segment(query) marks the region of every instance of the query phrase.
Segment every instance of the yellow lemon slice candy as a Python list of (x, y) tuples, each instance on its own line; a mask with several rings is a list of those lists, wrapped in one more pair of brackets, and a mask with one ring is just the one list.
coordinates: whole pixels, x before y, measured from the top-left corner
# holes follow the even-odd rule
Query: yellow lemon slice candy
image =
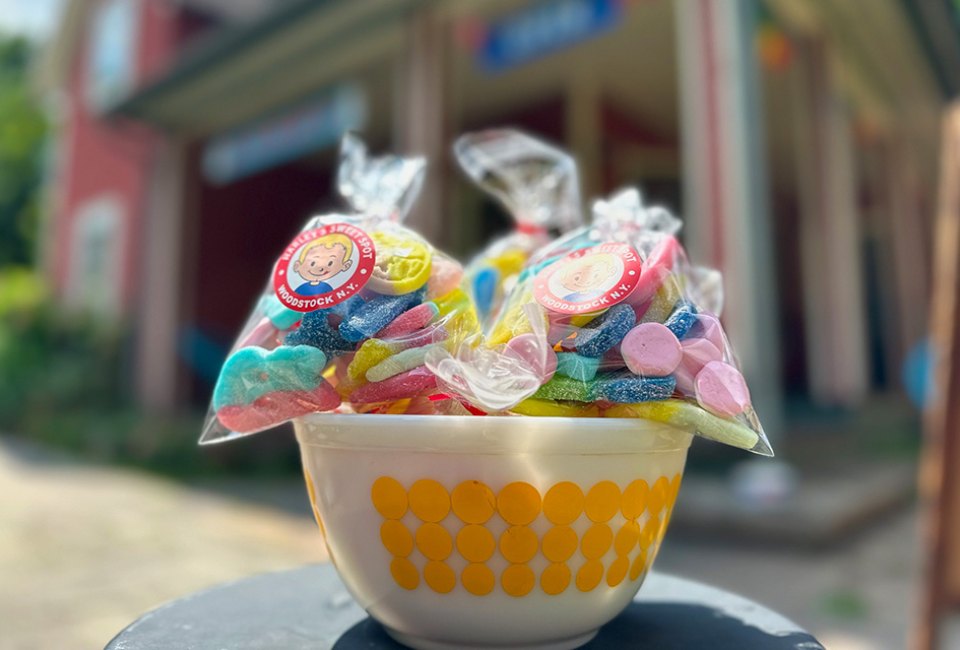
[(397, 295), (409, 293), (418, 289), (427, 283), (430, 276), (432, 256), (428, 247), (425, 243), (413, 237), (396, 233), (379, 231), (370, 233), (376, 247), (376, 263), (367, 287), (380, 294)]

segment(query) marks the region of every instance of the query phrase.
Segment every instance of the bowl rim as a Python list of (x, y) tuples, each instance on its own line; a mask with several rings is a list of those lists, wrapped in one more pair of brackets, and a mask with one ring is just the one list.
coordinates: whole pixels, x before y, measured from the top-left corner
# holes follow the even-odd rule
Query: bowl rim
[(663, 423), (637, 418), (585, 418), (551, 417), (378, 414), (351, 414), (319, 413), (293, 420), (296, 436), (302, 448), (316, 447), (325, 448), (412, 451), (428, 453), (513, 454), (560, 454), (619, 455), (631, 453), (670, 453), (687, 450), (694, 435)]

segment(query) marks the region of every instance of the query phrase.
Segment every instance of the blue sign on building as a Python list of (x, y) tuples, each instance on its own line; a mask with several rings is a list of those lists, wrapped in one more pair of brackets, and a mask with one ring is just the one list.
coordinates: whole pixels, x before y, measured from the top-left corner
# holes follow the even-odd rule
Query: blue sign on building
[(500, 72), (601, 34), (616, 26), (623, 17), (622, 0), (547, 0), (506, 16), (489, 25), (477, 51), (477, 57), (482, 67), (491, 72)]
[(212, 183), (225, 184), (271, 168), (336, 143), (346, 131), (363, 128), (368, 113), (366, 95), (360, 87), (354, 84), (344, 84), (327, 91), (312, 99), (282, 113), (256, 122), (216, 138), (206, 145), (203, 152), (202, 163), (204, 174)]

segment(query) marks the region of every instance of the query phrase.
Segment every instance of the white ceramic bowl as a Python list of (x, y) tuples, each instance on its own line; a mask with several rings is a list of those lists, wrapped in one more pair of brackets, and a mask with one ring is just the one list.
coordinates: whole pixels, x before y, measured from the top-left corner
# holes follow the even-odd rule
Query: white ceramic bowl
[(661, 424), (641, 420), (383, 415), (316, 415), (294, 422), (311, 499), (333, 563), (356, 600), (400, 642), (418, 649), (479, 648), (574, 648), (588, 641), (632, 600), (657, 554), (679, 487), (691, 436)]

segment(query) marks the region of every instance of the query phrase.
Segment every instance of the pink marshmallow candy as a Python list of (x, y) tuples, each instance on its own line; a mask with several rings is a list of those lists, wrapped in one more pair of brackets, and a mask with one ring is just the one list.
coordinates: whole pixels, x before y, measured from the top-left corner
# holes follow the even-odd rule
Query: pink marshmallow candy
[(721, 417), (731, 418), (744, 412), (751, 406), (750, 397), (748, 388), (742, 374), (731, 365), (721, 361), (712, 361), (704, 366), (695, 378), (695, 389), (697, 402), (706, 410)]
[(542, 342), (535, 334), (527, 333), (513, 338), (505, 346), (504, 355), (521, 361), (529, 368), (542, 377), (542, 382), (549, 381), (555, 374), (558, 362), (557, 353), (546, 342)]
[(705, 339), (714, 345), (714, 347), (722, 353), (726, 346), (723, 328), (718, 318), (711, 314), (702, 313), (697, 316), (697, 321), (691, 328), (687, 336), (688, 339), (698, 338)]
[(621, 344), (620, 352), (628, 368), (637, 375), (651, 377), (660, 377), (671, 375), (681, 362), (683, 354), (680, 342), (670, 329), (661, 323), (651, 322), (641, 324), (628, 331)]
[(723, 356), (721, 351), (709, 340), (705, 338), (688, 338), (681, 341), (683, 356), (682, 361), (674, 372), (677, 384), (677, 389), (683, 394), (689, 396), (695, 395), (695, 379), (706, 364), (715, 361), (722, 361)]

